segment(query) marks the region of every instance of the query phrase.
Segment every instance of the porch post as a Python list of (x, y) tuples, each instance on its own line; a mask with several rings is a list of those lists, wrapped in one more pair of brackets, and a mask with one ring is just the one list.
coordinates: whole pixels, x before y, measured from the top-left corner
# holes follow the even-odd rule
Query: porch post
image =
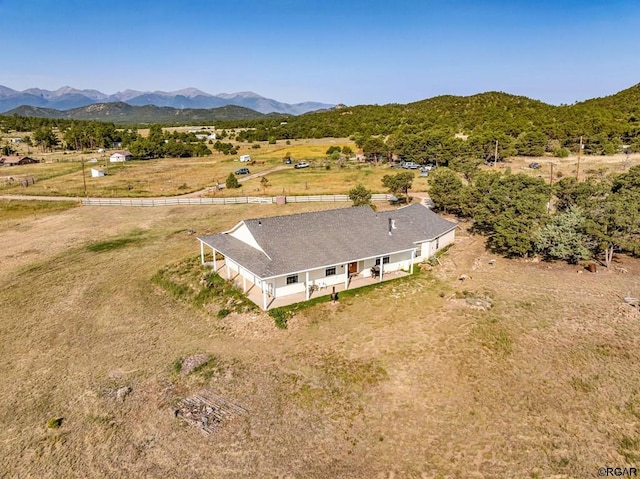
[(212, 250), (213, 260), (213, 264), (214, 272), (218, 273), (217, 272), (216, 253), (216, 251), (213, 247)]
[(384, 269), (383, 257), (380, 257), (379, 260), (380, 261), (379, 282), (382, 282), (383, 279)]
[(414, 263), (415, 257), (415, 250), (414, 248), (411, 252), (411, 257), (410, 270), (410, 274), (413, 274)]
[(229, 270), (228, 261), (225, 255), (225, 262), (226, 278), (227, 280), (230, 279), (230, 275)]
[(265, 284), (264, 280), (261, 282), (262, 286), (263, 304), (263, 310), (266, 311), (267, 309), (267, 297), (266, 293)]
[(239, 265), (239, 270), (241, 275), (243, 279), (243, 292), (246, 293), (247, 291), (246, 282), (246, 278), (245, 274), (243, 274), (241, 265), (240, 267)]
[(310, 298), (310, 294), (309, 275), (309, 271), (306, 271), (305, 274), (305, 288), (306, 300), (309, 300)]
[(200, 248), (201, 260), (201, 264), (203, 265), (205, 264), (204, 253), (204, 244), (201, 240), (200, 243)]
[(345, 272), (345, 277), (344, 288), (345, 290), (348, 289), (349, 278), (348, 265), (349, 264), (345, 264), (344, 266)]

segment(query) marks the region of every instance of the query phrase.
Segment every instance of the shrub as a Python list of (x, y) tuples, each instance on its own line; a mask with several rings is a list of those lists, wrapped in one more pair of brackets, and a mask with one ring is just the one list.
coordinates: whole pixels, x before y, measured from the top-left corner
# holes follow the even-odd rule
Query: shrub
[(275, 325), (280, 329), (286, 329), (288, 325), (288, 319), (292, 316), (292, 312), (285, 309), (278, 308), (270, 311), (269, 310), (269, 314), (274, 320)]
[(57, 429), (61, 427), (64, 419), (60, 417), (56, 418), (50, 418), (47, 422), (47, 427), (50, 429)]

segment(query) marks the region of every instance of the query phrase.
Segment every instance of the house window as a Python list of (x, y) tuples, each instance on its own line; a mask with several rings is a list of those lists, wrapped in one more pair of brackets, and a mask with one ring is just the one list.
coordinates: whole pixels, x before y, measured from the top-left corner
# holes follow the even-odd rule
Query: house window
[(287, 276), (286, 281), (286, 285), (298, 283), (298, 276), (297, 274), (295, 275)]
[(331, 276), (336, 275), (336, 268), (334, 267), (330, 268), (327, 268), (325, 271), (325, 276)]
[(436, 240), (436, 250), (440, 249), (439, 248), (439, 236)]
[(416, 248), (415, 256), (418, 257), (420, 257), (422, 254), (422, 243), (419, 243)]
[[(383, 265), (384, 264), (389, 264), (390, 260), (390, 257), (388, 256), (386, 256), (382, 258)], [(380, 258), (377, 258), (375, 263), (378, 267), (380, 264)]]

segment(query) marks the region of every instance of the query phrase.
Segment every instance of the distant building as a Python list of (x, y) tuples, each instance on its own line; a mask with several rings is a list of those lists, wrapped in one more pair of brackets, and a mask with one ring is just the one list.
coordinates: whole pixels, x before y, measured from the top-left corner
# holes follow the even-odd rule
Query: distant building
[(104, 177), (105, 175), (105, 171), (99, 168), (91, 168), (91, 177)]
[(11, 142), (14, 143), (22, 143), (22, 138), (17, 137), (15, 138), (11, 138)]
[(110, 157), (110, 162), (124, 162), (132, 159), (133, 155), (128, 151), (124, 150), (120, 151), (117, 151), (113, 153)]
[(250, 162), (251, 160), (251, 159), (250, 155), (241, 155), (239, 159), (240, 162)]

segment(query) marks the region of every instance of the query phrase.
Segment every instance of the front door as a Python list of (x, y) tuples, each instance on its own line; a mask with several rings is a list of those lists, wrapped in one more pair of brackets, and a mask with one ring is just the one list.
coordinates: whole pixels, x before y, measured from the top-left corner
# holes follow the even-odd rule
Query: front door
[(348, 264), (348, 272), (350, 276), (358, 273), (358, 267), (357, 262), (353, 262)]

